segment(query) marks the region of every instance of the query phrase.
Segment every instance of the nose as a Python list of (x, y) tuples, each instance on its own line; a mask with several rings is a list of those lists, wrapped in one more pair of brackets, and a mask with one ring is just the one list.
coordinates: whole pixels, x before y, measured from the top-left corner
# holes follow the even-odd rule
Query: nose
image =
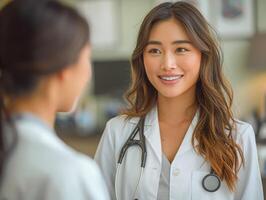
[(164, 70), (169, 70), (177, 68), (177, 64), (175, 55), (171, 52), (167, 52), (163, 57), (163, 59), (161, 67)]

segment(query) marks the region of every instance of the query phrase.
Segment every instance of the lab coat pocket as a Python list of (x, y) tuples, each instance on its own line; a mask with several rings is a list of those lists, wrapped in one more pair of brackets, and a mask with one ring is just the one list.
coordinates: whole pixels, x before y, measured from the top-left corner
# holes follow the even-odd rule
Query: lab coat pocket
[(223, 182), (221, 182), (221, 184), (218, 190), (214, 192), (211, 192), (207, 191), (203, 188), (202, 181), (206, 175), (207, 175), (211, 172), (201, 171), (193, 171), (191, 179), (192, 177), (191, 184), (192, 190), (191, 196), (192, 194), (192, 200), (231, 200), (233, 199), (233, 195), (228, 189), (225, 183)]

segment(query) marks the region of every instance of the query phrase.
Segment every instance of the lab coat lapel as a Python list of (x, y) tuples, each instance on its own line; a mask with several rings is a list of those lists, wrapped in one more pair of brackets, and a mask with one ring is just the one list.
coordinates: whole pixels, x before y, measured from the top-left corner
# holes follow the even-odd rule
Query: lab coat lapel
[(161, 149), (160, 132), (158, 120), (157, 106), (153, 106), (155, 107), (150, 111), (146, 117), (145, 122), (144, 134), (146, 138), (147, 146), (150, 145), (152, 148), (152, 150), (155, 154), (159, 162), (161, 163), (161, 157), (162, 153)]
[[(156, 156), (160, 162), (161, 164), (161, 157), (162, 153), (161, 146), (160, 131), (158, 119), (158, 115), (157, 106), (154, 106), (152, 110), (148, 113), (145, 119), (144, 136), (145, 134), (146, 142), (149, 143), (145, 145), (150, 145)], [(177, 151), (177, 155), (180, 155), (193, 148), (193, 146), (191, 142), (194, 130), (197, 124), (199, 116), (199, 111), (197, 111), (191, 123), (180, 147), (178, 153)], [(137, 124), (139, 119), (140, 118), (134, 118), (130, 119), (131, 123)]]
[(193, 148), (192, 142), (192, 138), (194, 130), (197, 124), (199, 116), (199, 111), (197, 111), (187, 131), (183, 140), (179, 149), (177, 153), (177, 155), (180, 155)]

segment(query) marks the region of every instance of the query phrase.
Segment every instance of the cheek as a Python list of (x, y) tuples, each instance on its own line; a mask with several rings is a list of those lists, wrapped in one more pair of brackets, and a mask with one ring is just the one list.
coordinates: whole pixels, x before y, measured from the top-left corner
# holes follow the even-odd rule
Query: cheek
[(184, 66), (187, 66), (187, 70), (191, 71), (189, 72), (195, 75), (198, 75), (200, 70), (201, 61), (201, 57), (200, 55), (196, 55), (191, 57), (189, 58), (191, 59), (186, 59), (184, 63), (183, 62)]
[(91, 65), (92, 64), (88, 63), (85, 69), (87, 71), (85, 72), (87, 75), (87, 81), (90, 81), (92, 76), (92, 72)]
[(151, 74), (150, 70), (151, 70), (149, 63), (145, 62), (144, 63), (144, 67), (146, 75), (149, 81), (150, 80), (151, 82)]
[(84, 78), (82, 79), (86, 82), (89, 82), (91, 79), (92, 74), (91, 69), (91, 64), (89, 63), (85, 63), (82, 68), (81, 73), (80, 71), (80, 76)]
[(157, 70), (159, 65), (158, 60), (154, 59), (155, 58), (151, 58), (147, 57), (149, 58), (144, 58), (144, 64), (146, 73), (149, 79), (149, 77), (152, 77), (155, 73), (156, 75), (156, 70)]

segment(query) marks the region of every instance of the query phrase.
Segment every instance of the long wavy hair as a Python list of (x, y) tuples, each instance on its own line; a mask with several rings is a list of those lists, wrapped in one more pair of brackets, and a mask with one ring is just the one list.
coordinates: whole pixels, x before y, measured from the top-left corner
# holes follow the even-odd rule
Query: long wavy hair
[[(79, 56), (81, 49), (89, 43), (89, 27), (85, 19), (74, 9), (55, 0), (13, 0), (0, 10), (0, 89), (0, 179), (5, 164), (9, 154), (15, 148), (17, 140), (17, 133), (15, 127), (10, 118), (6, 108), (5, 101), (7, 97), (14, 99), (18, 97), (27, 95), (34, 91), (43, 77), (57, 72), (76, 62)], [(4, 132), (4, 128), (8, 123), (13, 130), (12, 144), (7, 146)]]
[(222, 71), (222, 63), (223, 61), (222, 54), (215, 32), (202, 15), (194, 6), (188, 3), (179, 1), (175, 3), (162, 3), (151, 10), (144, 19), (139, 30), (136, 46), (133, 52), (131, 60), (131, 68), (132, 82), (130, 87), (124, 96), (130, 105), (124, 112), (129, 117), (137, 117), (146, 115), (155, 105), (157, 101), (157, 91), (149, 81), (145, 72), (143, 57), (143, 53), (148, 41), (150, 32), (154, 25), (159, 22), (167, 19), (174, 18), (183, 25), (194, 46), (200, 50), (202, 55), (201, 60), (200, 73), (196, 88), (196, 98), (199, 108), (199, 120), (193, 134), (192, 141), (195, 150), (208, 162), (219, 177), (226, 182), (229, 189), (234, 192), (237, 179), (237, 173), (244, 160), (243, 153), (240, 147), (235, 141), (233, 135), (236, 125), (231, 108), (233, 99), (233, 95), (232, 90)]

